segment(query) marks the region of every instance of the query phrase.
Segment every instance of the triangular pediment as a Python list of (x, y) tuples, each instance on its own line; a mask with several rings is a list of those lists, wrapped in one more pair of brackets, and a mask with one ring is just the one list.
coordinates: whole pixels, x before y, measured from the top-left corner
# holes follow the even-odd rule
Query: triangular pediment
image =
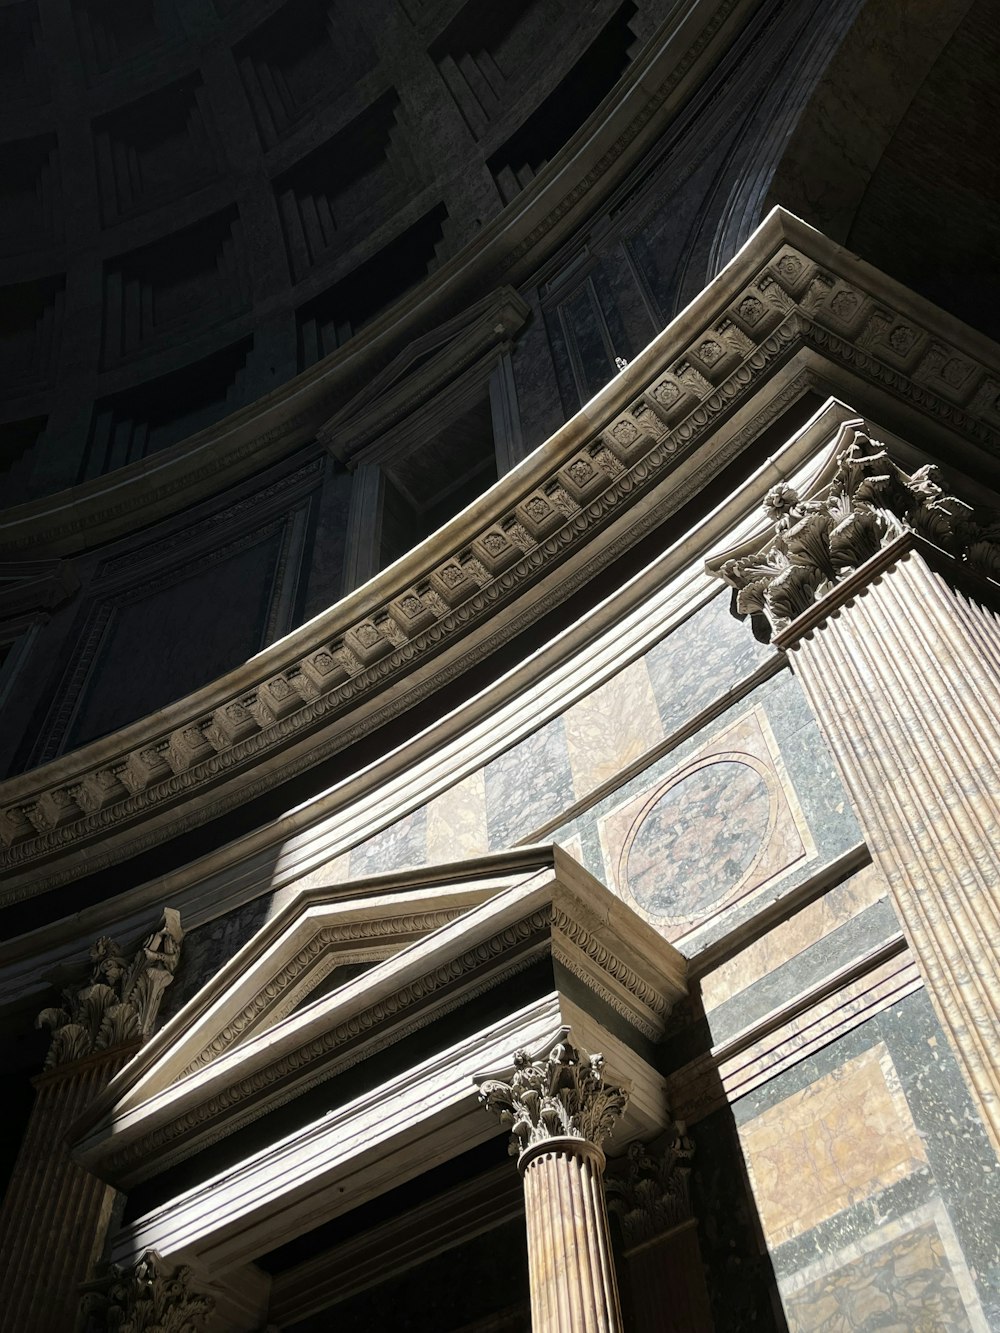
[(121, 1108), (144, 1100), (247, 1043), (361, 973), (450, 922), (535, 869), (503, 864), (505, 858), (495, 857), (479, 865), (464, 863), (376, 876), (344, 885), (311, 887), (280, 909), (157, 1034), (107, 1090)]
[[(574, 1010), (594, 1004), (621, 1029), (622, 1050), (657, 1041), (670, 1008), (685, 989), (685, 961), (656, 932), (558, 847), (517, 851), (465, 863), (304, 892), (264, 926), (111, 1084), (77, 1133), (79, 1157), (92, 1169), (127, 1188), (259, 1118), (421, 1031), (436, 1050), (435, 1023), (460, 1009), (474, 1016), (477, 1000), (511, 986), (511, 1013), (525, 1004), (519, 979), (534, 967), (539, 995), (551, 995), (558, 1010), (564, 993)], [(347, 957), (368, 965), (336, 985), (336, 972)]]

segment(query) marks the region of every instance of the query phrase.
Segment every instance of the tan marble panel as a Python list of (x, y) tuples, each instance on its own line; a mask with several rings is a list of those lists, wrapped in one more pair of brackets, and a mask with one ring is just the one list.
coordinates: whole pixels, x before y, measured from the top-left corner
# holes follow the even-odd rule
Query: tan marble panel
[(485, 772), (480, 768), (430, 802), (427, 807), (427, 862), (433, 864), (485, 853), (488, 849), (485, 783)]
[(926, 1165), (926, 1154), (886, 1047), (880, 1044), (745, 1123), (739, 1132), (762, 1224), (769, 1247), (774, 1248)]
[(888, 895), (888, 887), (880, 871), (873, 865), (869, 865), (776, 927), (702, 980), (702, 998), (706, 1011), (710, 1011), (770, 973), (776, 968), (851, 920), (856, 914)]
[(663, 738), (662, 724), (644, 661), (640, 659), (627, 667), (567, 711), (563, 716), (575, 796), (581, 798), (604, 782), (612, 779)]
[(270, 903), (266, 920), (270, 920), (289, 902), (294, 900), (300, 892), (309, 888), (345, 883), (350, 877), (350, 852), (345, 852), (311, 871), (301, 878), (275, 892)]
[(582, 865), (584, 864), (584, 856), (581, 837), (577, 832), (567, 837), (558, 839), (558, 845), (578, 862)]

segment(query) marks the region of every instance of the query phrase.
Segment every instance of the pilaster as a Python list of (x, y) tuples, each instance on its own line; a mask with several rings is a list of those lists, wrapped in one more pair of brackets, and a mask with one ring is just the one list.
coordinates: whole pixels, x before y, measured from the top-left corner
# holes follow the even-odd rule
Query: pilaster
[(787, 487), (774, 488), (765, 501), (776, 530), (767, 550), (729, 562), (721, 571), (735, 589), (735, 613), (752, 617), (755, 633), (785, 650), (838, 764), (874, 858), (890, 886), (893, 901), (927, 987), (995, 1148), (1000, 1151), (1000, 976), (996, 946), (1000, 931), (1000, 525), (978, 519), (968, 506), (944, 493), (931, 467), (907, 475), (868, 437), (859, 433), (839, 457), (837, 473), (825, 496), (805, 502)]
[(682, 1123), (674, 1122), (655, 1146), (633, 1141), (605, 1182), (609, 1208), (620, 1221), (634, 1333), (710, 1333), (712, 1322), (697, 1238), (697, 1226), (690, 1204), (690, 1163), (695, 1148)]
[(91, 973), (85, 985), (64, 990), (62, 1006), (44, 1009), (36, 1023), (53, 1029), (44, 1071), (36, 1080), (36, 1098), (0, 1214), (0, 1327), (3, 1333), (21, 1333), (32, 1328), (57, 1333), (75, 1326), (80, 1285), (102, 1252), (117, 1192), (71, 1159), (67, 1137), (70, 1127), (129, 1059), (152, 1028), (164, 989), (172, 980), (183, 935), (177, 913), (168, 908), (159, 928), (146, 937), (131, 959), (109, 938), (99, 939), (91, 949)]

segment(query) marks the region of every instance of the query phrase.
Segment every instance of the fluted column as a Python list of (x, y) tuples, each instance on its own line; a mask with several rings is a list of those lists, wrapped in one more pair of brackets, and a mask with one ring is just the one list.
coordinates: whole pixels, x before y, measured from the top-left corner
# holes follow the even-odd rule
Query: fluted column
[(602, 1056), (583, 1057), (564, 1039), (543, 1059), (533, 1059), (525, 1052), (517, 1052), (509, 1078), (478, 1078), (481, 1101), (511, 1132), (511, 1154), (516, 1154), (524, 1185), (533, 1333), (623, 1333), (603, 1187), (605, 1159), (601, 1144), (625, 1109), (627, 1093), (604, 1082)]
[(35, 1081), (36, 1097), (0, 1214), (0, 1333), (71, 1332), (75, 1327), (80, 1288), (102, 1251), (117, 1192), (72, 1160), (67, 1137), (72, 1126), (134, 1052), (151, 1029), (162, 994), (177, 964), (182, 933), (177, 913), (168, 910), (160, 928), (147, 937), (131, 960), (110, 939), (100, 939), (91, 950), (92, 972), (86, 985), (64, 991), (62, 1007), (44, 1010), (37, 1021), (54, 1032), (44, 1071)]
[(928, 990), (995, 1148), (1000, 1152), (1000, 687), (1000, 527), (977, 520), (968, 507), (943, 493), (930, 468), (906, 475), (863, 435), (842, 454), (838, 473), (827, 495), (805, 503), (786, 488), (767, 497), (777, 524), (772, 547), (762, 555), (733, 562), (723, 572), (738, 589), (737, 612), (750, 613), (786, 652), (832, 751), (876, 862), (889, 885), (895, 906)]
[(117, 1192), (72, 1161), (65, 1142), (68, 1129), (136, 1049), (134, 1044), (64, 1065), (36, 1079), (36, 1098), (0, 1216), (0, 1329), (5, 1333), (21, 1333), (32, 1329), (70, 1332), (74, 1326), (79, 1286), (99, 1256)]

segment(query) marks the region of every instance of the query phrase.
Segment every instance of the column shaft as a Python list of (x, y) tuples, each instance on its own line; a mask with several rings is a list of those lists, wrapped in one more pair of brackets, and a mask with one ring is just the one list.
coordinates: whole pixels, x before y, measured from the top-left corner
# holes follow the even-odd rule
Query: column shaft
[(533, 1333), (623, 1333), (602, 1180), (605, 1155), (592, 1143), (583, 1139), (555, 1138), (524, 1151), (519, 1163), (524, 1180)]
[(43, 1330), (47, 1333), (72, 1333), (76, 1320), (80, 1284), (87, 1279), (102, 1250), (116, 1191), (72, 1161), (66, 1141), (67, 1130), (133, 1052), (133, 1046), (59, 1067), (37, 1079), (37, 1095), (0, 1214), (0, 1333), (24, 1333), (28, 1330)]
[(1000, 1152), (1000, 982), (996, 943), (1000, 935), (1000, 619), (991, 608), (964, 592), (914, 549), (798, 641), (785, 643), (792, 664), (836, 758), (871, 850), (891, 889), (894, 902), (933, 1001), (996, 1149)]

